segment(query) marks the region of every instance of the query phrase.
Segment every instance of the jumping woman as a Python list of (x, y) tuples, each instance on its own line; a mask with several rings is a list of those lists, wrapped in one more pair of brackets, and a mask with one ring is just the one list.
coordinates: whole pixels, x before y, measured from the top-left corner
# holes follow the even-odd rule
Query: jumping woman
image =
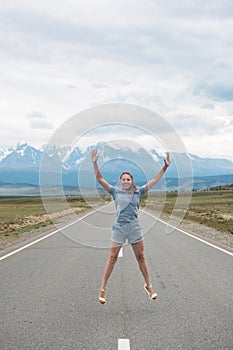
[(134, 183), (133, 176), (128, 172), (123, 172), (120, 177), (121, 188), (119, 188), (112, 186), (103, 178), (98, 166), (98, 155), (97, 150), (93, 149), (91, 155), (96, 179), (105, 190), (111, 194), (114, 200), (117, 212), (117, 218), (112, 229), (112, 243), (109, 256), (105, 268), (99, 294), (99, 301), (102, 305), (106, 303), (106, 295), (107, 283), (113, 270), (115, 264), (117, 260), (120, 249), (127, 239), (129, 244), (131, 244), (137, 260), (145, 282), (144, 288), (151, 300), (156, 300), (158, 295), (153, 289), (150, 279), (147, 265), (145, 260), (144, 249), (144, 240), (138, 218), (138, 211), (142, 196), (154, 186), (161, 178), (170, 164), (170, 155), (168, 152), (163, 166), (159, 172), (148, 182), (144, 186), (136, 187)]

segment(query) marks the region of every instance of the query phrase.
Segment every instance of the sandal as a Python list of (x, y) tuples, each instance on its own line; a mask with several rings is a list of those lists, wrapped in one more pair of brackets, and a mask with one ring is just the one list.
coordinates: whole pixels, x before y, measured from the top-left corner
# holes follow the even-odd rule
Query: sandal
[(101, 305), (102, 303), (102, 305), (106, 303), (106, 298), (101, 296), (101, 293), (105, 293), (107, 288), (106, 287), (102, 287), (100, 290), (99, 301)]
[(145, 283), (144, 288), (148, 295), (151, 300), (155, 301), (157, 299), (158, 295), (156, 292), (155, 292), (151, 294), (150, 295), (149, 289), (152, 289), (152, 285), (150, 284), (148, 287)]

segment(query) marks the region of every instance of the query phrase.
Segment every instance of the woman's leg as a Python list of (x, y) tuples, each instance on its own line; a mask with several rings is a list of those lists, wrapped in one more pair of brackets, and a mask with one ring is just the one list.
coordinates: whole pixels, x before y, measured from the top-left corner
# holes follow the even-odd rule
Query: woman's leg
[(108, 259), (105, 268), (101, 285), (100, 292), (100, 296), (101, 298), (105, 298), (105, 292), (108, 280), (112, 272), (118, 257), (119, 252), (122, 246), (121, 244), (116, 244), (118, 243), (113, 242), (111, 247), (110, 250), (109, 258)]
[(148, 289), (150, 296), (154, 294), (155, 293), (151, 285), (148, 269), (145, 258), (144, 251), (144, 241), (143, 241), (133, 244), (132, 245), (133, 250), (136, 258), (138, 262), (140, 270), (141, 271), (144, 278), (146, 284), (146, 288)]

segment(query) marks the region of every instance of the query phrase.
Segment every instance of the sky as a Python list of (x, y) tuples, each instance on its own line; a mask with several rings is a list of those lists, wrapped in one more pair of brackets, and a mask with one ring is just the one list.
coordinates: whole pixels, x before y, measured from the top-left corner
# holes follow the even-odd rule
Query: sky
[[(233, 161), (232, 143), (233, 125), (233, 0), (204, 1), (160, 0), (63, 0), (38, 1), (30, 0), (1, 0), (0, 8), (0, 147), (8, 147), (23, 141), (37, 147), (47, 144), (58, 128), (70, 118), (80, 112), (103, 104), (116, 103), (128, 103), (150, 109), (165, 119), (180, 136), (187, 152), (204, 157), (225, 158)], [(150, 129), (149, 121), (145, 119), (145, 127)]]

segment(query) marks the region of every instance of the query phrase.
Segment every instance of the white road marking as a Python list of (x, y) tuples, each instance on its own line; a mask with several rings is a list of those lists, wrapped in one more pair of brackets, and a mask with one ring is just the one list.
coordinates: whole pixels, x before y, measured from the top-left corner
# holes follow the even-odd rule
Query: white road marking
[[(11, 252), (1, 257), (0, 256), (0, 261), (5, 259), (29, 247), (45, 239), (70, 226), (80, 221), (90, 215), (94, 213), (96, 211), (92, 211), (90, 212), (71, 223), (54, 231), (49, 234), (42, 237)], [(150, 216), (170, 227), (179, 231), (193, 238), (202, 242), (231, 256), (233, 256), (233, 253), (217, 246), (187, 232), (181, 229), (170, 224), (163, 220), (156, 217), (152, 214), (143, 210), (141, 210), (141, 211)], [(123, 257), (123, 251), (119, 251), (119, 257), (121, 253)]]
[(130, 350), (130, 348), (129, 339), (118, 339), (118, 350)]
[(122, 246), (119, 252), (118, 257), (123, 257), (123, 248)]
[(153, 217), (157, 220), (172, 228), (177, 230), (197, 240), (198, 240), (203, 243), (208, 245), (225, 253), (231, 256), (233, 256), (233, 253), (229, 251), (215, 245), (205, 240), (187, 232), (181, 229), (170, 224), (163, 220), (156, 217), (152, 214), (148, 212), (142, 210), (142, 212), (143, 212)]
[(15, 250), (1, 257), (0, 256), (0, 261), (5, 259), (27, 248), (49, 237), (57, 233), (63, 229), (65, 229), (74, 224), (80, 221), (90, 215), (94, 213), (94, 211), (92, 211), (83, 216), (73, 222), (54, 231), (50, 233), (49, 234), (42, 237)]

